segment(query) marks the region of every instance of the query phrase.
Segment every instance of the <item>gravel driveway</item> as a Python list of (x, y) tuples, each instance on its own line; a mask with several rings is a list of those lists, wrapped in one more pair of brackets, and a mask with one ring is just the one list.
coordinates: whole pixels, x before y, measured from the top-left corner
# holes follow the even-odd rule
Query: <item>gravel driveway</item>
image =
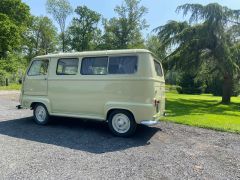
[(169, 123), (164, 122), (157, 126), (150, 128), (142, 126), (138, 128), (135, 137), (126, 139), (115, 137), (111, 135), (106, 124), (97, 122), (86, 122), (82, 120), (67, 118), (53, 118), (51, 124), (43, 127), (35, 124), (32, 120), (32, 112), (28, 110), (18, 110), (14, 107), (18, 104), (18, 92), (8, 92), (0, 91), (0, 179), (240, 179), (240, 135), (213, 131)]

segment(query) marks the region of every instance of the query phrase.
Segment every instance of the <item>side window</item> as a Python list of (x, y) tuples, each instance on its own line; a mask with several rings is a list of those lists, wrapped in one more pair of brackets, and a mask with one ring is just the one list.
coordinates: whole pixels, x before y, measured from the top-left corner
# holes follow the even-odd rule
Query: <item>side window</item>
[(47, 75), (49, 61), (47, 60), (34, 60), (32, 63), (30, 68), (28, 72), (28, 75), (31, 76)]
[(78, 64), (79, 60), (77, 59), (73, 59), (67, 58), (69, 59), (59, 59), (57, 65), (57, 69), (56, 74), (59, 75), (76, 75), (78, 70)]
[(111, 74), (132, 74), (136, 72), (137, 70), (137, 56), (120, 56), (118, 57), (109, 57), (109, 62), (108, 73)]
[(160, 63), (155, 60), (154, 61), (155, 69), (158, 77), (159, 76), (163, 76), (163, 73), (162, 68)]
[(82, 59), (81, 72), (82, 75), (103, 75), (107, 74), (108, 57), (87, 57)]

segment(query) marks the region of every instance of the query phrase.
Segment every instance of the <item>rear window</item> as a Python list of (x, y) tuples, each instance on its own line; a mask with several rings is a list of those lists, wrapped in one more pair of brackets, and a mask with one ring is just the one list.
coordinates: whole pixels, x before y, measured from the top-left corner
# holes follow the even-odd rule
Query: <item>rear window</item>
[(88, 58), (83, 58), (81, 68), (81, 74), (86, 75), (103, 75), (107, 74), (108, 58), (109, 57), (86, 57)]
[(137, 57), (135, 56), (121, 56), (117, 57), (109, 57), (109, 61), (108, 72), (110, 74), (132, 74), (136, 72), (137, 70)]
[(157, 76), (163, 76), (163, 73), (162, 68), (160, 63), (155, 60), (154, 59), (154, 63)]
[(76, 75), (78, 71), (78, 66), (79, 60), (77, 59), (71, 59), (67, 58), (69, 59), (59, 59), (58, 61), (56, 74), (59, 75)]

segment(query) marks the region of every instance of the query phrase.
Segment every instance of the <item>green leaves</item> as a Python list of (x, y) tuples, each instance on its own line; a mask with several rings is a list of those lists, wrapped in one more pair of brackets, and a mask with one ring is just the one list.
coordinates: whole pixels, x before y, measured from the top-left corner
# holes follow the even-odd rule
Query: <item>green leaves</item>
[(20, 1), (21, 0), (1, 0), (0, 3), (0, 58), (6, 56), (7, 56), (7, 52), (10, 51), (10, 52), (19, 48), (22, 42), (22, 33), (26, 30), (30, 20), (30, 11), (28, 6)]
[(65, 38), (66, 20), (67, 18), (72, 12), (73, 11), (71, 6), (68, 0), (47, 0), (46, 7), (48, 13), (52, 15), (55, 21), (59, 24), (61, 32), (61, 37), (60, 35), (62, 42), (62, 50), (64, 53), (66, 44), (65, 42), (66, 40)]
[(71, 25), (68, 30), (68, 40), (72, 50), (73, 49), (79, 51), (89, 50), (94, 49), (95, 43), (94, 45), (94, 40), (99, 32), (100, 31), (97, 26), (100, 20), (101, 16), (100, 14), (92, 10), (91, 10), (85, 6), (78, 6), (75, 11), (75, 12), (78, 16), (73, 19)]
[(145, 19), (144, 20), (144, 16), (147, 12), (147, 11), (146, 7), (140, 5), (141, 1), (137, 0), (124, 0), (124, 2), (121, 6), (117, 6), (115, 9), (116, 14), (117, 12), (118, 17), (116, 17), (112, 18), (104, 23), (105, 35), (104, 34), (105, 45), (107, 49), (117, 49), (136, 48), (140, 48), (144, 47), (144, 41), (142, 37), (141, 32), (142, 30), (147, 28), (148, 26)]
[(11, 21), (7, 15), (3, 14), (0, 13), (0, 57), (3, 57), (7, 55), (6, 53), (9, 51), (11, 51), (15, 48), (19, 47), (20, 43), (20, 39), (21, 39), (20, 33), (17, 26)]
[[(168, 58), (169, 63), (178, 70), (184, 71), (188, 73), (191, 71), (192, 74), (199, 74), (205, 68), (209, 68), (209, 72), (213, 73), (217, 71), (222, 76), (218, 79), (224, 79), (225, 90), (229, 92), (222, 92), (227, 96), (223, 97), (223, 102), (228, 103), (230, 99), (229, 95), (232, 87), (231, 83), (235, 73), (239, 73), (240, 64), (236, 62), (237, 56), (231, 52), (231, 48), (239, 39), (240, 33), (235, 31), (239, 29), (234, 22), (238, 22), (240, 17), (239, 14), (240, 10), (232, 10), (216, 3), (212, 3), (205, 6), (200, 4), (185, 4), (177, 8), (177, 13), (182, 12), (184, 16), (190, 15), (189, 22), (182, 22), (170, 21), (165, 25), (155, 29), (158, 33), (159, 38), (167, 48), (173, 49)], [(204, 66), (207, 60), (209, 67)]]
[(28, 24), (30, 21), (30, 9), (26, 4), (21, 2), (21, 0), (1, 0), (0, 3), (0, 13), (7, 15), (10, 20), (20, 28), (26, 28)]
[(56, 50), (56, 46), (58, 42), (57, 35), (57, 30), (50, 19), (46, 17), (41, 16), (39, 17), (35, 16), (37, 17), (32, 17), (32, 21), (31, 26), (29, 26), (28, 30), (25, 34), (25, 52), (27, 55), (28, 60), (30, 60), (35, 56), (45, 54), (52, 52)]

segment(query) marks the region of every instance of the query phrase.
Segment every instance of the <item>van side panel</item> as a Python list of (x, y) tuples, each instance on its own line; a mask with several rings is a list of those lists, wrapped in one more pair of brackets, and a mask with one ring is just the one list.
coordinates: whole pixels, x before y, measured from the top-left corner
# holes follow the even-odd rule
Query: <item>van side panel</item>
[[(140, 123), (141, 119), (146, 120), (153, 117), (154, 111), (152, 102), (153, 96), (153, 80), (149, 77), (151, 73), (150, 68), (144, 68), (149, 65), (145, 59), (149, 57), (145, 54), (139, 55), (138, 72), (132, 75), (89, 75), (59, 76), (55, 74), (56, 69), (51, 69), (48, 88), (49, 90), (49, 97), (51, 105), (52, 114), (73, 114), (78, 116), (89, 117), (89, 116), (96, 117), (101, 120), (105, 120), (108, 111), (112, 109), (126, 109), (132, 112), (135, 117), (136, 121)], [(57, 67), (57, 59), (53, 59), (51, 63), (55, 64), (50, 67)]]

